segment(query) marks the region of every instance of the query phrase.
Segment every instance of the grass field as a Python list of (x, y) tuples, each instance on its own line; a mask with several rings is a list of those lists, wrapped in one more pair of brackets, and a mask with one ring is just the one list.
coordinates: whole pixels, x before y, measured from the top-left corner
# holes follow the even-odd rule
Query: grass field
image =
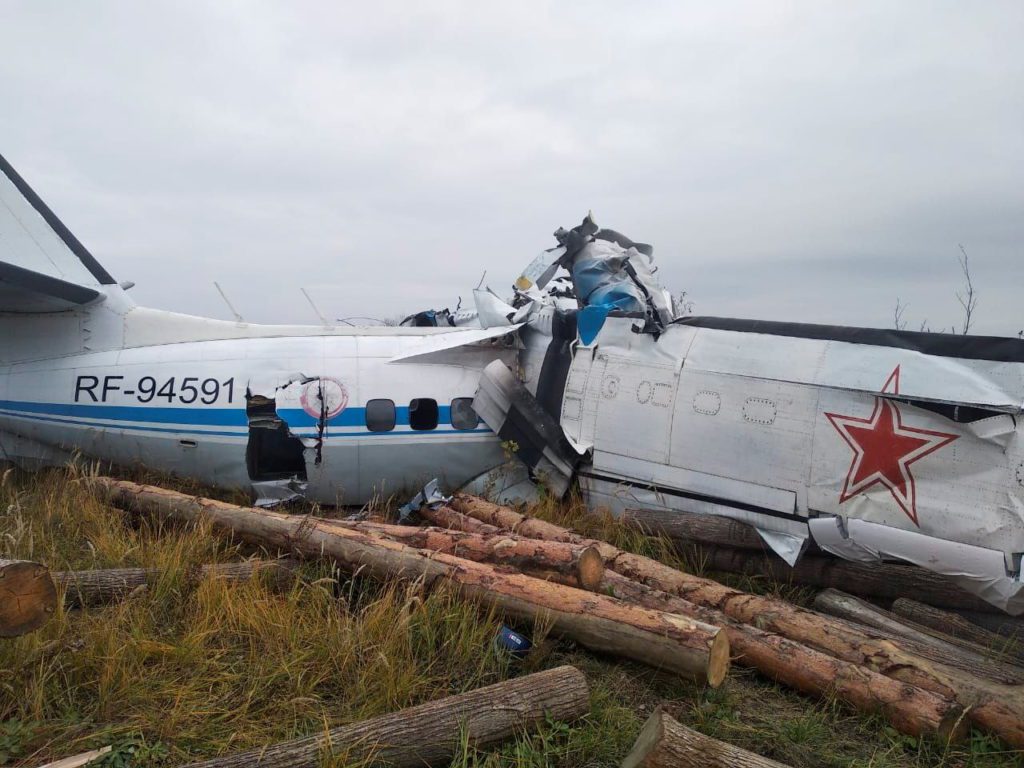
[[(858, 716), (837, 704), (796, 695), (736, 666), (723, 687), (710, 691), (634, 664), (593, 656), (526, 626), (516, 627), (534, 638), (536, 649), (524, 662), (512, 663), (493, 652), (492, 642), (501, 618), (462, 602), (448, 591), (351, 577), (319, 564), (304, 565), (294, 586), (282, 592), (261, 581), (231, 585), (211, 578), (197, 584), (183, 578), (189, 565), (235, 560), (255, 554), (199, 529), (161, 527), (100, 503), (84, 486), (80, 472), (71, 470), (29, 475), (0, 469), (0, 556), (39, 560), (55, 570), (148, 566), (164, 570), (157, 582), (124, 602), (103, 608), (61, 612), (39, 632), (0, 642), (0, 765), (30, 766), (100, 746), (115, 745), (101, 766), (167, 766), (294, 737), (568, 662), (584, 670), (592, 688), (591, 713), (573, 725), (555, 723), (489, 753), (463, 747), (453, 766), (615, 766), (624, 757), (647, 715), (660, 703), (681, 721), (701, 731), (795, 766), (920, 767), (931, 766), (1024, 767), (1024, 756), (1011, 754), (997, 741), (976, 731), (965, 744), (949, 748), (900, 736), (881, 721)], [(631, 535), (607, 519), (585, 518), (578, 504), (543, 504), (535, 512), (686, 568), (664, 544)], [(770, 583), (744, 581), (741, 586), (805, 601), (808, 596)], [(344, 755), (324, 756), (323, 766), (350, 765)]]

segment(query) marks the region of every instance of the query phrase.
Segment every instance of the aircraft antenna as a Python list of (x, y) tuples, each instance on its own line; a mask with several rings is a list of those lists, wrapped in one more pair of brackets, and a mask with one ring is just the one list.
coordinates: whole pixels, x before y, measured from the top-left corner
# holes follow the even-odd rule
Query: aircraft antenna
[(300, 290), (303, 294), (323, 325), (327, 328), (329, 325), (328, 321), (319, 309), (305, 288), (300, 287)]
[(347, 318), (336, 318), (334, 322), (341, 322), (351, 326), (356, 327), (356, 323), (351, 322), (354, 320), (368, 320), (372, 321), (378, 325), (383, 326), (387, 324), (383, 319), (367, 316), (352, 316)]
[(227, 306), (235, 318), (238, 323), (245, 323), (244, 318), (242, 317), (231, 303), (225, 293), (217, 281), (214, 281), (214, 285)]

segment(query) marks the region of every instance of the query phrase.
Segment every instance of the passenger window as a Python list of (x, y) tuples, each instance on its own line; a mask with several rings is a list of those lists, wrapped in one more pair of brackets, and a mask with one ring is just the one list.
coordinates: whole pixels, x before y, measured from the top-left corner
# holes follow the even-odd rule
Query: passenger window
[(393, 430), (396, 423), (396, 411), (394, 402), (389, 399), (374, 399), (367, 401), (365, 411), (365, 419), (367, 428), (372, 432), (384, 432)]
[(472, 398), (466, 397), (452, 400), (450, 411), (450, 420), (453, 427), (458, 430), (471, 430), (476, 428), (479, 424), (479, 418), (472, 406)]
[(438, 406), (436, 400), (427, 398), (418, 398), (411, 401), (409, 407), (409, 420), (411, 429), (421, 431), (432, 430), (436, 428), (438, 424)]

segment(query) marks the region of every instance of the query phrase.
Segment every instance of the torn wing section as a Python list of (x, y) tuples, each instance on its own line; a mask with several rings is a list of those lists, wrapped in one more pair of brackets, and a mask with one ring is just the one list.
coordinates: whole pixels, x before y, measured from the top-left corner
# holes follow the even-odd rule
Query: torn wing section
[(398, 354), (389, 359), (389, 363), (412, 361), (423, 363), (431, 362), (430, 356), (465, 347), (492, 346), (506, 344), (511, 346), (517, 343), (513, 334), (520, 328), (521, 324), (484, 329), (462, 329), (425, 337), (409, 337), (409, 351)]
[(566, 493), (581, 457), (568, 443), (560, 425), (538, 402), (502, 361), (491, 362), (484, 370), (472, 406), (480, 417), (516, 454), (531, 470), (535, 476), (559, 498)]

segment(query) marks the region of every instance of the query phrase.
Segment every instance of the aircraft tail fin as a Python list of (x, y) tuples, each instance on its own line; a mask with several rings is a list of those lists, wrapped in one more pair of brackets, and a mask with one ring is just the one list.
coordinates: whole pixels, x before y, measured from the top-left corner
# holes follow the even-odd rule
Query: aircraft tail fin
[(0, 312), (23, 313), (41, 313), (63, 311), (102, 301), (106, 295), (103, 287), (116, 285), (116, 281), (57, 217), (7, 161), (0, 155)]

